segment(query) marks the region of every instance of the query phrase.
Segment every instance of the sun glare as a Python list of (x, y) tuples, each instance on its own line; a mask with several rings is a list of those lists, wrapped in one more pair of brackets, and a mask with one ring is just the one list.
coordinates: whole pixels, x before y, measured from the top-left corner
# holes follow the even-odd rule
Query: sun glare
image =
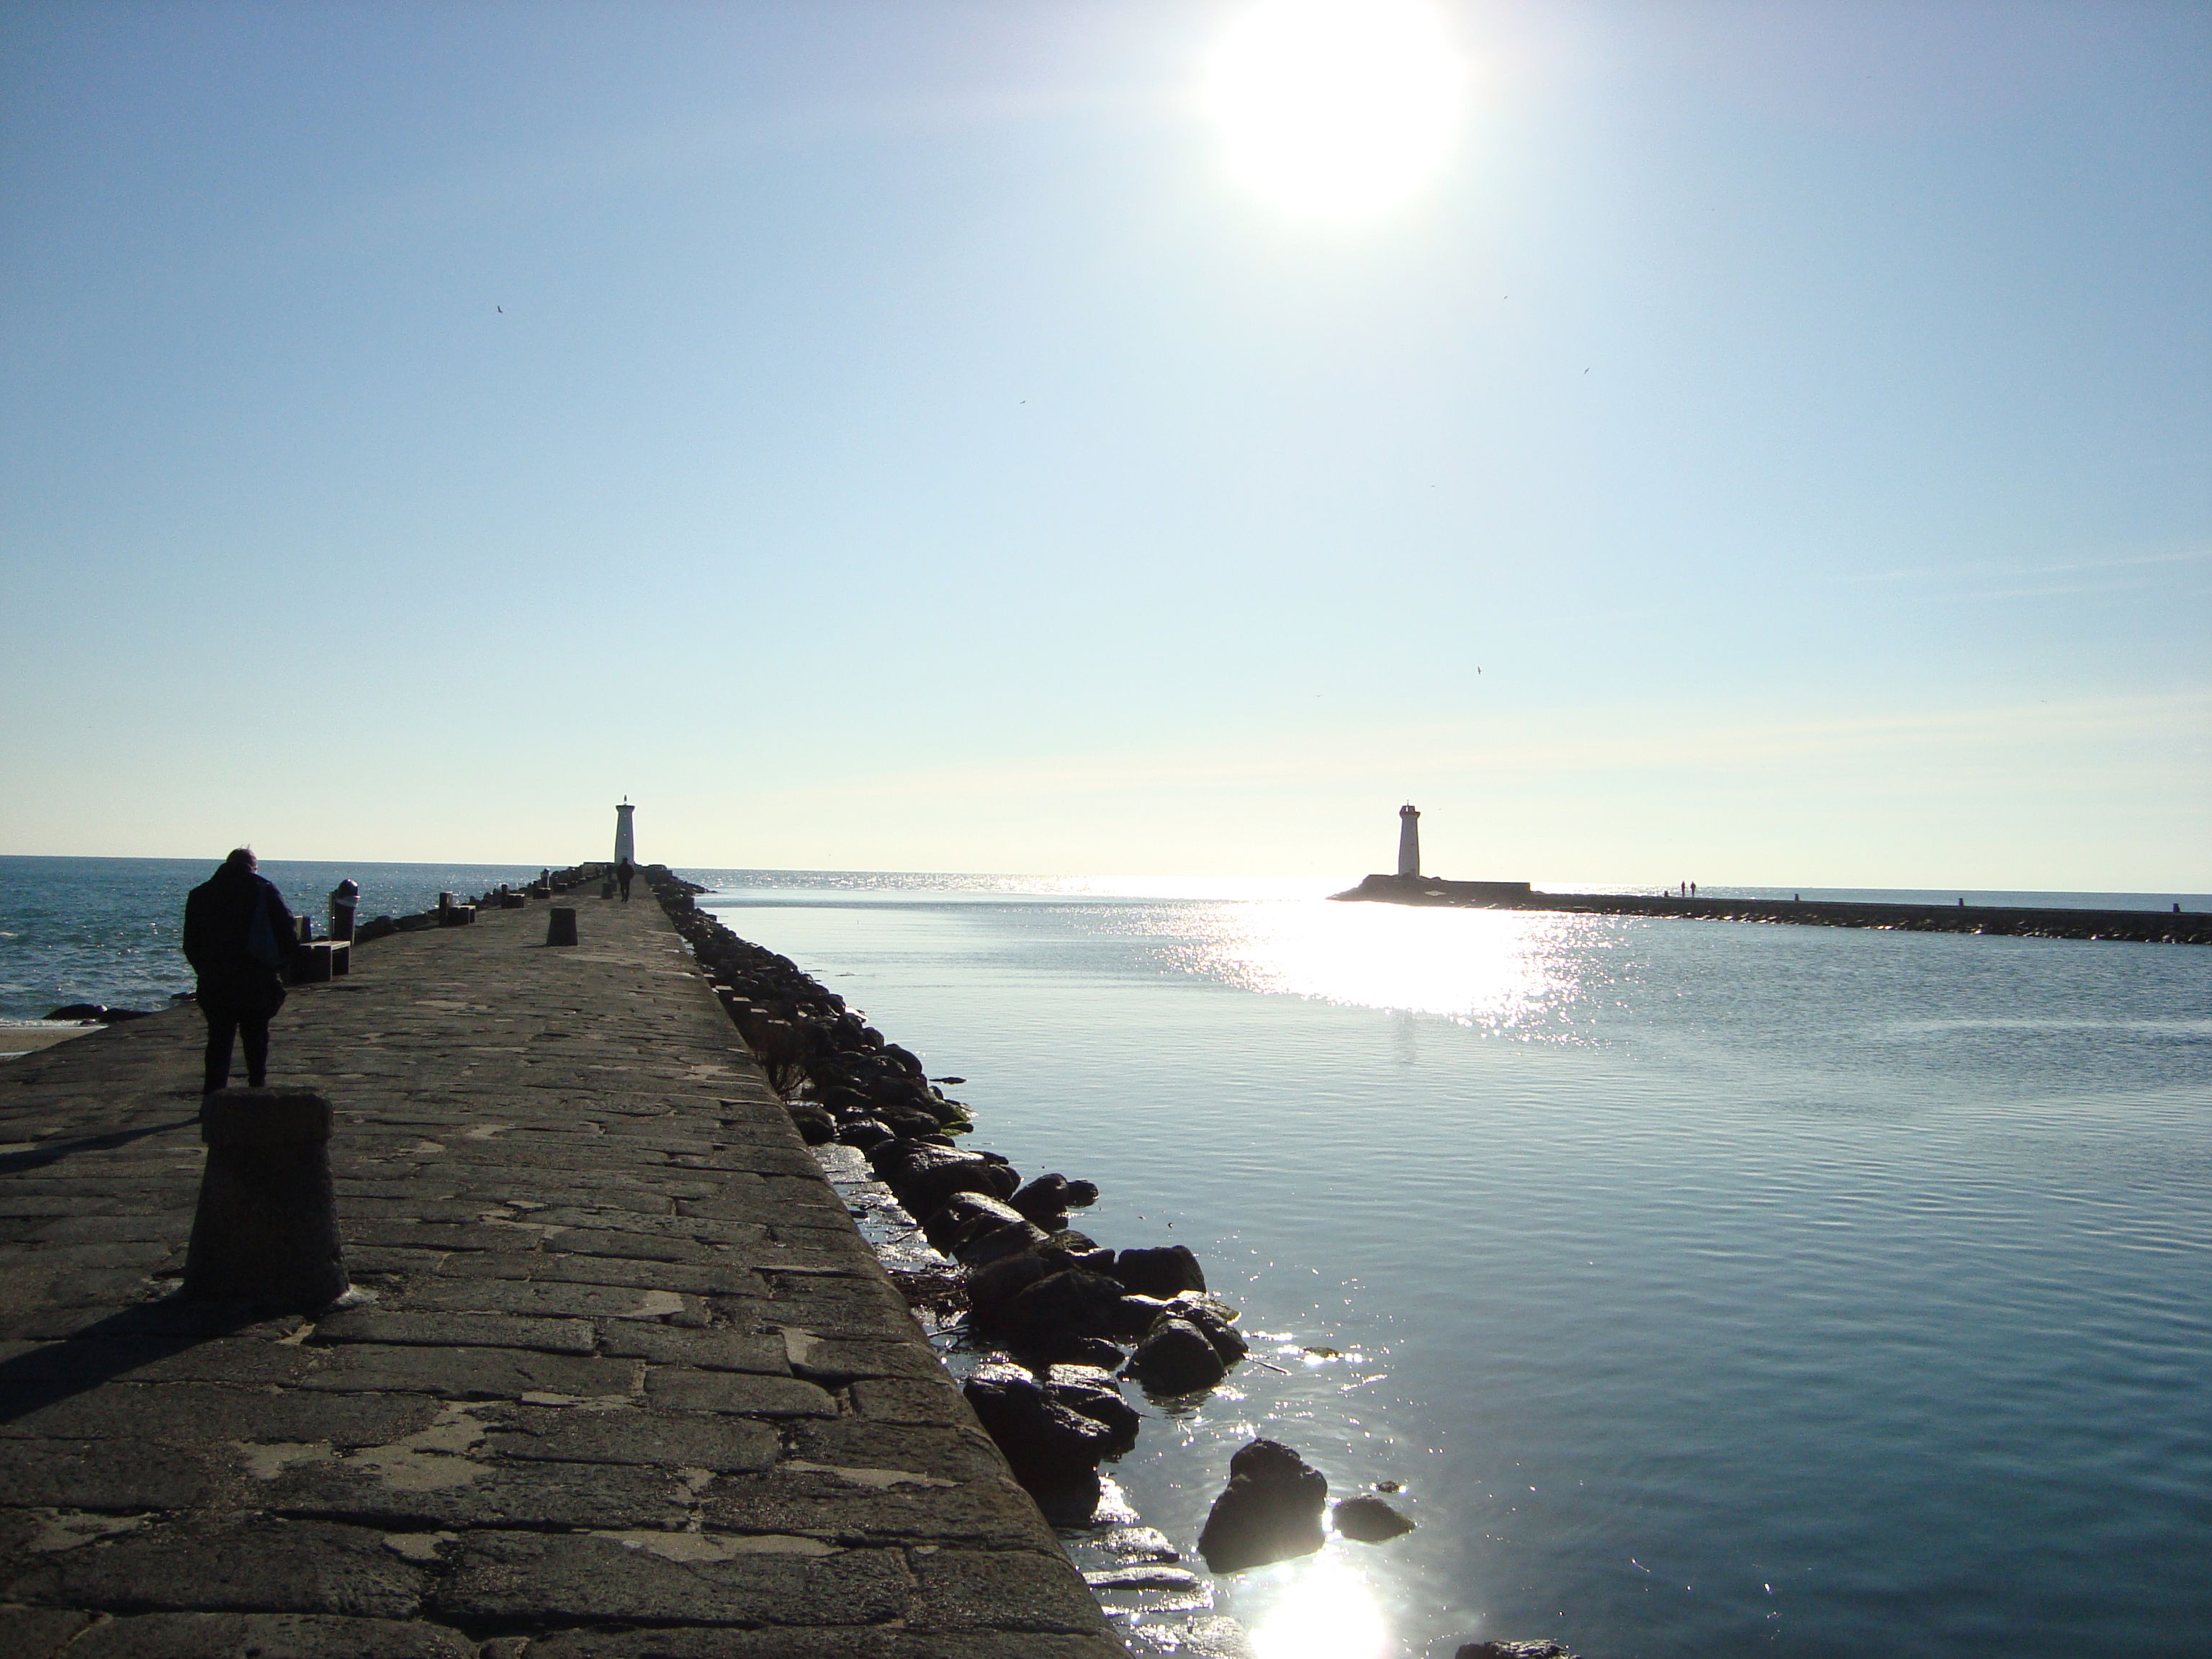
[(1460, 112), (1465, 71), (1441, 13), (1430, 0), (1263, 0), (1233, 23), (1214, 53), (1207, 84), (1207, 106), (1221, 128), (1231, 171), (1239, 180), (1288, 211), (1318, 218), (1350, 218), (1384, 210), (1413, 195), (1437, 172), (1446, 156)]
[(1389, 1628), (1368, 1587), (1357, 1574), (1325, 1557), (1295, 1568), (1278, 1591), (1263, 1619), (1252, 1633), (1252, 1644), (1258, 1659), (1380, 1659), (1389, 1645)]

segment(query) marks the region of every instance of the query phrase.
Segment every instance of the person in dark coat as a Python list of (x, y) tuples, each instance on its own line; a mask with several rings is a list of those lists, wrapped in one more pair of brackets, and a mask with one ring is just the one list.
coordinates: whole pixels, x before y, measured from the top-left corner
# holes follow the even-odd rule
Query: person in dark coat
[(181, 948), (198, 975), (198, 1002), (210, 1028), (205, 1055), (204, 1091), (210, 1093), (228, 1085), (234, 1042), (242, 1039), (249, 1085), (257, 1088), (266, 1085), (270, 1021), (286, 999), (283, 972), (297, 938), (296, 925), (275, 885), (258, 875), (255, 854), (243, 848), (234, 850), (209, 881), (190, 891), (185, 911)]
[(620, 888), (621, 897), (623, 902), (628, 902), (630, 897), (632, 882), (635, 875), (635, 866), (628, 857), (624, 857), (617, 866), (617, 875)]

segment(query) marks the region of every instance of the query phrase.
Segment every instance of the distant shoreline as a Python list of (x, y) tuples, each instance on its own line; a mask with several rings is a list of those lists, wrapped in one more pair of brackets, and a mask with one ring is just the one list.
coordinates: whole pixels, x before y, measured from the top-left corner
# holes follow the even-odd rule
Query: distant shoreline
[(2053, 939), (2212, 945), (2212, 912), (2105, 909), (1759, 898), (1715, 898), (1661, 895), (1555, 894), (1534, 890), (1525, 884), (1457, 882), (1430, 878), (1370, 874), (1355, 888), (1331, 896), (1338, 901), (1579, 914), (1614, 915)]

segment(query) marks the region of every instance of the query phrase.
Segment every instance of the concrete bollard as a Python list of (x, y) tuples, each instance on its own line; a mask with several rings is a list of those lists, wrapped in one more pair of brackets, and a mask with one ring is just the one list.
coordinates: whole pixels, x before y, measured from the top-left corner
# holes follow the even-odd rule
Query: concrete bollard
[(545, 943), (549, 946), (573, 946), (578, 945), (577, 913), (574, 908), (556, 906), (549, 910), (549, 928)]
[(189, 1249), (182, 1294), (193, 1300), (248, 1303), (300, 1312), (325, 1307), (349, 1289), (337, 1231), (327, 1145), (333, 1119), (330, 1104), (312, 1089), (288, 1088), (224, 1089), (205, 1098), (201, 1113), (202, 1137), (208, 1149)]

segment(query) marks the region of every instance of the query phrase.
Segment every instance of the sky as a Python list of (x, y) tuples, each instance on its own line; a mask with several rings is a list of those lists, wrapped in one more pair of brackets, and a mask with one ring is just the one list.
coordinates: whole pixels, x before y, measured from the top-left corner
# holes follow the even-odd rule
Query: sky
[(606, 854), (617, 799), (635, 799), (641, 857), (702, 866), (1353, 877), (1391, 866), (1400, 801), (1419, 804), (1430, 868), (1465, 879), (2212, 891), (2212, 9), (2199, 4), (1342, 0), (532, 4), (68, 4), (0, 7), (0, 852), (44, 854), (563, 862)]

